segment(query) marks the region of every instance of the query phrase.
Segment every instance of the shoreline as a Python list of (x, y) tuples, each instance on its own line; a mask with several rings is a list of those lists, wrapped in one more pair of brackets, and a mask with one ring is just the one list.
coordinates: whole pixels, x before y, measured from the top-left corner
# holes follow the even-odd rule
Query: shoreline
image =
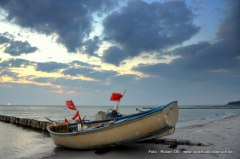
[(110, 158), (162, 158), (178, 158), (182, 159), (189, 158), (193, 158), (197, 159), (206, 158), (212, 159), (219, 158), (223, 159), (227, 158), (238, 159), (240, 155), (240, 118), (240, 113), (226, 118), (199, 125), (188, 126), (183, 128), (177, 128), (173, 134), (167, 136), (161, 137), (165, 139), (189, 140), (192, 142), (200, 142), (210, 146), (199, 146), (179, 145), (174, 148), (169, 145), (149, 143), (132, 143), (110, 148), (106, 150), (107, 152), (99, 154), (95, 154), (96, 150), (89, 150), (85, 151), (81, 150), (75, 150), (64, 148), (59, 148), (59, 151), (54, 154), (54, 155), (47, 157), (48, 159), (65, 158)]

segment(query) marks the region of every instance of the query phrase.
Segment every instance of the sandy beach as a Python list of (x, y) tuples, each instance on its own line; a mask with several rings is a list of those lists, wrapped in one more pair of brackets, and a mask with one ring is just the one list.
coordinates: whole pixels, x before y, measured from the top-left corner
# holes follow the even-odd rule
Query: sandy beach
[(227, 118), (200, 125), (191, 126), (183, 128), (176, 129), (176, 131), (171, 135), (163, 137), (169, 139), (185, 140), (189, 140), (192, 142), (199, 142), (210, 146), (199, 146), (179, 145), (175, 148), (171, 148), (170, 145), (149, 143), (133, 143), (111, 148), (107, 149), (104, 153), (97, 154), (95, 150), (91, 150), (85, 151), (68, 149), (64, 148), (59, 148), (59, 151), (53, 156), (47, 157), (52, 159), (59, 158), (111, 158), (176, 158), (181, 158), (179, 159), (189, 158), (200, 159), (205, 158), (212, 159), (216, 158), (225, 159), (240, 159), (240, 114)]

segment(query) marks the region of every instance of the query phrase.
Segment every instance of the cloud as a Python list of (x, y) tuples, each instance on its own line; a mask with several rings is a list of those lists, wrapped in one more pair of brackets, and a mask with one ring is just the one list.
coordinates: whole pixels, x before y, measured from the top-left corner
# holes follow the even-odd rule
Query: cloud
[(37, 63), (36, 71), (41, 71), (50, 73), (51, 72), (57, 72), (58, 70), (67, 68), (68, 66), (67, 64), (54, 62), (48, 62), (44, 63)]
[(240, 41), (240, 36), (239, 38), (240, 30), (239, 32), (240, 24), (239, 20), (240, 16), (240, 9), (239, 11), (240, 6), (240, 2), (238, 1), (234, 1), (232, 0), (230, 4), (227, 8), (226, 12), (228, 12), (228, 14), (222, 22), (220, 26), (219, 27), (217, 34), (219, 39), (229, 40)]
[(217, 42), (211, 44), (208, 42), (199, 42), (199, 43), (177, 48), (172, 51), (158, 55), (157, 58), (167, 55), (180, 56), (180, 58), (175, 59), (169, 64), (162, 63), (151, 65), (138, 65), (138, 67), (134, 67), (133, 70), (142, 72), (150, 75), (162, 77), (164, 79), (177, 81), (182, 80), (194, 82), (213, 81), (215, 85), (221, 81), (223, 83), (230, 79), (233, 83), (237, 83), (233, 81), (239, 80), (240, 68), (240, 62), (238, 58), (240, 50), (240, 39), (238, 35), (240, 35), (239, 26), (240, 26), (239, 17), (240, 19), (239, 8), (236, 6), (239, 6), (240, 2), (236, 3), (236, 1), (232, 1), (228, 9), (228, 14), (224, 20), (219, 24), (219, 29), (217, 33), (218, 37), (219, 38)]
[(36, 63), (34, 62), (22, 59), (12, 59), (14, 58), (11, 59), (2, 61), (0, 64), (1, 67), (6, 68), (19, 67), (23, 67), (21, 66), (26, 67), (28, 67), (26, 66)]
[(0, 33), (0, 35), (5, 36), (9, 38), (14, 39), (16, 37), (14, 35), (8, 32), (3, 32), (5, 33)]
[(73, 94), (79, 94), (75, 91), (71, 91), (65, 92), (61, 89), (56, 91), (54, 90), (48, 92), (60, 93)]
[(95, 65), (83, 62), (79, 61), (75, 61), (77, 60), (73, 61), (69, 64), (75, 65), (73, 64), (75, 64), (89, 68), (91, 68), (98, 67), (99, 69), (100, 65)]
[(68, 52), (75, 52), (80, 49), (84, 44), (84, 38), (87, 38), (93, 29), (92, 28), (92, 24), (93, 18), (91, 14), (94, 13), (100, 13), (102, 14), (108, 12), (114, 8), (118, 5), (117, 1), (107, 0), (100, 0), (92, 2), (88, 0), (74, 0), (70, 2), (64, 1), (50, 0), (42, 1), (38, 0), (34, 1), (29, 1), (21, 0), (17, 1), (11, 0), (0, 0), (0, 5), (7, 13), (6, 20), (16, 24), (24, 28), (30, 28), (40, 33), (48, 35), (57, 34), (57, 42), (64, 45), (67, 48)]
[[(9, 54), (13, 56), (18, 56), (24, 53), (28, 54), (29, 53), (33, 53), (39, 49), (36, 47), (32, 47), (28, 42), (28, 41), (23, 42), (21, 41), (17, 41), (11, 40), (8, 38), (4, 36), (0, 36), (0, 44), (7, 44), (3, 47), (5, 47), (4, 52)], [(7, 32), (3, 34), (3, 35), (7, 35)]]
[(105, 63), (109, 63), (113, 64), (117, 66), (119, 66), (120, 62), (124, 60), (128, 55), (121, 49), (115, 46), (113, 46), (109, 47), (106, 51), (105, 49), (102, 59), (102, 61)]
[(84, 53), (88, 54), (90, 56), (96, 56), (98, 55), (94, 54), (96, 50), (97, 51), (100, 47), (98, 46), (102, 43), (101, 39), (100, 41), (98, 36), (96, 36), (92, 39), (88, 39), (90, 40), (85, 41), (85, 48)]
[(65, 75), (69, 75), (73, 76), (82, 75), (86, 77), (92, 78), (98, 80), (106, 80), (106, 79), (114, 76), (118, 74), (118, 72), (114, 71), (98, 71), (88, 68), (71, 68), (64, 70), (62, 73)]
[(91, 72), (94, 70), (87, 68), (71, 68), (67, 69), (61, 72), (65, 75), (69, 75), (74, 76), (86, 74)]
[(17, 77), (18, 73), (11, 72), (11, 70), (7, 69), (3, 70), (5, 71), (0, 72), (0, 76), (6, 76), (16, 78), (14, 79), (19, 78)]
[(125, 59), (137, 56), (144, 51), (150, 52), (151, 51), (160, 51), (169, 47), (177, 45), (189, 39), (199, 31), (200, 27), (195, 26), (193, 23), (193, 19), (195, 16), (186, 6), (185, 2), (181, 1), (173, 1), (161, 3), (157, 2), (152, 2), (151, 4), (141, 1), (128, 1), (127, 5), (121, 8), (119, 12), (115, 11), (106, 17), (103, 22), (104, 32), (104, 40), (114, 43), (114, 49), (118, 52), (114, 54), (113, 48), (109, 47), (103, 54), (103, 62), (110, 63), (118, 66), (120, 62)]
[(29, 53), (33, 53), (39, 49), (36, 47), (32, 47), (26, 40), (25, 42), (19, 41), (11, 41), (10, 44), (10, 46), (6, 47), (7, 48), (3, 51), (6, 53), (8, 53), (13, 56), (18, 56), (24, 53), (28, 54)]
[(10, 41), (10, 39), (4, 36), (0, 36), (0, 44), (7, 43), (11, 42)]

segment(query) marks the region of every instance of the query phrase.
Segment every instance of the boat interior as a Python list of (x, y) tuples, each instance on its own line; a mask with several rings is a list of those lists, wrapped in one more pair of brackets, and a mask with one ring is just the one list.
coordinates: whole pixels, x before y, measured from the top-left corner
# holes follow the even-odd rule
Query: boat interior
[[(127, 120), (132, 119), (139, 116), (152, 112), (157, 108), (153, 109), (137, 113), (128, 115), (123, 115), (118, 113), (114, 114), (112, 112), (108, 113), (102, 112), (103, 111), (98, 112), (97, 117), (96, 115), (95, 121), (85, 121), (83, 118), (83, 121), (79, 129), (79, 125), (76, 121), (76, 123), (70, 123), (68, 124), (64, 122), (65, 123), (58, 123), (54, 125), (50, 125), (50, 130), (57, 133), (76, 133), (81, 129), (80, 131), (85, 131), (99, 128), (104, 127), (111, 126), (109, 125), (117, 124), (122, 122), (126, 122)], [(159, 108), (161, 107), (157, 107)]]

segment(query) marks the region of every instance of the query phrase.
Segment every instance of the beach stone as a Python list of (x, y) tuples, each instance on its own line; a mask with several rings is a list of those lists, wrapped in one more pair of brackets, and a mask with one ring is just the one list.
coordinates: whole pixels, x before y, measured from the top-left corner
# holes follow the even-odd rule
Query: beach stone
[(10, 123), (16, 123), (16, 117), (10, 117)]
[(164, 139), (164, 144), (169, 145), (177, 145), (177, 140), (175, 139)]
[(2, 115), (0, 115), (0, 121), (2, 121)]
[(192, 146), (200, 146), (200, 143), (198, 142), (189, 142), (189, 145)]
[(178, 145), (189, 145), (189, 142), (191, 141), (187, 140), (178, 140)]

